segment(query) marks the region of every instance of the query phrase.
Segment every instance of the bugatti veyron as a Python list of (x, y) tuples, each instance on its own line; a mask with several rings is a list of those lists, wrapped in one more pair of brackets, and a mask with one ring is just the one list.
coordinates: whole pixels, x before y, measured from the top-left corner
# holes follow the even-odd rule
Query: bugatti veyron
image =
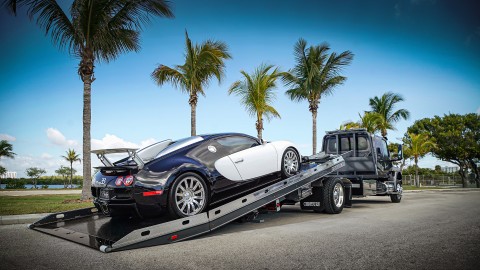
[[(141, 217), (155, 216), (167, 212), (175, 218), (194, 215), (207, 209), (213, 205), (233, 199), (249, 192), (298, 173), (300, 169), (301, 157), (297, 147), (289, 141), (263, 142), (252, 136), (236, 133), (222, 133), (189, 137), (175, 141), (167, 140), (156, 143), (142, 149), (104, 149), (91, 151), (97, 155), (104, 165), (99, 168), (92, 180), (92, 191), (95, 206), (107, 216), (116, 216), (136, 214)], [(112, 163), (107, 156), (120, 152), (127, 152), (129, 156)]]

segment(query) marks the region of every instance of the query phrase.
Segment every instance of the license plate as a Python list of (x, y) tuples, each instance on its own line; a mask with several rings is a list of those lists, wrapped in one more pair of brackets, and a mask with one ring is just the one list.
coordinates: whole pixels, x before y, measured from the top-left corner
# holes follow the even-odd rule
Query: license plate
[(103, 199), (109, 200), (110, 198), (110, 194), (109, 190), (103, 189), (101, 190), (100, 191), (100, 198)]

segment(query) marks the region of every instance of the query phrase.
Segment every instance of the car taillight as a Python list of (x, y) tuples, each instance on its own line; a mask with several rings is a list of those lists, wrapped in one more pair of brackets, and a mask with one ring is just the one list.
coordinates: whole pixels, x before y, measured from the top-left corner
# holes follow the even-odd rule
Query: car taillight
[(163, 194), (163, 190), (159, 190), (155, 191), (143, 192), (143, 196), (150, 196), (161, 195)]
[(116, 187), (117, 186), (121, 186), (123, 182), (123, 176), (119, 176), (119, 178), (118, 176), (115, 182)]
[(134, 179), (132, 175), (127, 175), (129, 176), (125, 177), (124, 181), (124, 185), (126, 186), (130, 186), (133, 182)]

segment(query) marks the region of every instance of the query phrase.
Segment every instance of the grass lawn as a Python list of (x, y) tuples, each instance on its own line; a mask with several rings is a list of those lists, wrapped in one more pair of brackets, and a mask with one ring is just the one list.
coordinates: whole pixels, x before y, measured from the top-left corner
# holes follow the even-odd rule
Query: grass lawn
[[(419, 187), (407, 185), (403, 185), (403, 190), (420, 190), (437, 189), (442, 189), (442, 187), (423, 187), (425, 186)], [(446, 189), (445, 187), (444, 189)]]
[(89, 207), (93, 207), (93, 202), (82, 202), (78, 201), (79, 195), (74, 194), (72, 195), (42, 195), (20, 196), (0, 196), (0, 215), (18, 215), (23, 214), (46, 213), (50, 213), (59, 212), (83, 208)]

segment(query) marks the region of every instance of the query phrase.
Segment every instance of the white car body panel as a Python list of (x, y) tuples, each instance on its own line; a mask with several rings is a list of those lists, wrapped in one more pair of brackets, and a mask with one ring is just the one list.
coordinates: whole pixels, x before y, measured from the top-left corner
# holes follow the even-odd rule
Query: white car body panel
[(278, 157), (277, 152), (275, 148), (272, 144), (268, 143), (250, 148), (233, 154), (229, 156), (235, 165), (242, 179), (243, 180), (247, 180), (272, 173), (277, 172), (277, 166), (276, 166)]
[(238, 171), (229, 156), (225, 156), (225, 157), (218, 159), (214, 164), (215, 167), (218, 172), (228, 179), (234, 181), (241, 181), (242, 179)]
[[(268, 144), (272, 144), (275, 148), (277, 152), (278, 157), (277, 162), (277, 171), (281, 171), (282, 162), (282, 158), (283, 154), (288, 147), (291, 147), (298, 151), (298, 148), (292, 142), (288, 141), (275, 141)], [(301, 156), (299, 152), (298, 153), (298, 154), (301, 159)]]
[(283, 153), (288, 147), (292, 147), (298, 150), (293, 143), (286, 141), (275, 141), (250, 148), (224, 157), (216, 161), (214, 165), (217, 171), (229, 180), (236, 181), (244, 181), (281, 171), (281, 165)]

